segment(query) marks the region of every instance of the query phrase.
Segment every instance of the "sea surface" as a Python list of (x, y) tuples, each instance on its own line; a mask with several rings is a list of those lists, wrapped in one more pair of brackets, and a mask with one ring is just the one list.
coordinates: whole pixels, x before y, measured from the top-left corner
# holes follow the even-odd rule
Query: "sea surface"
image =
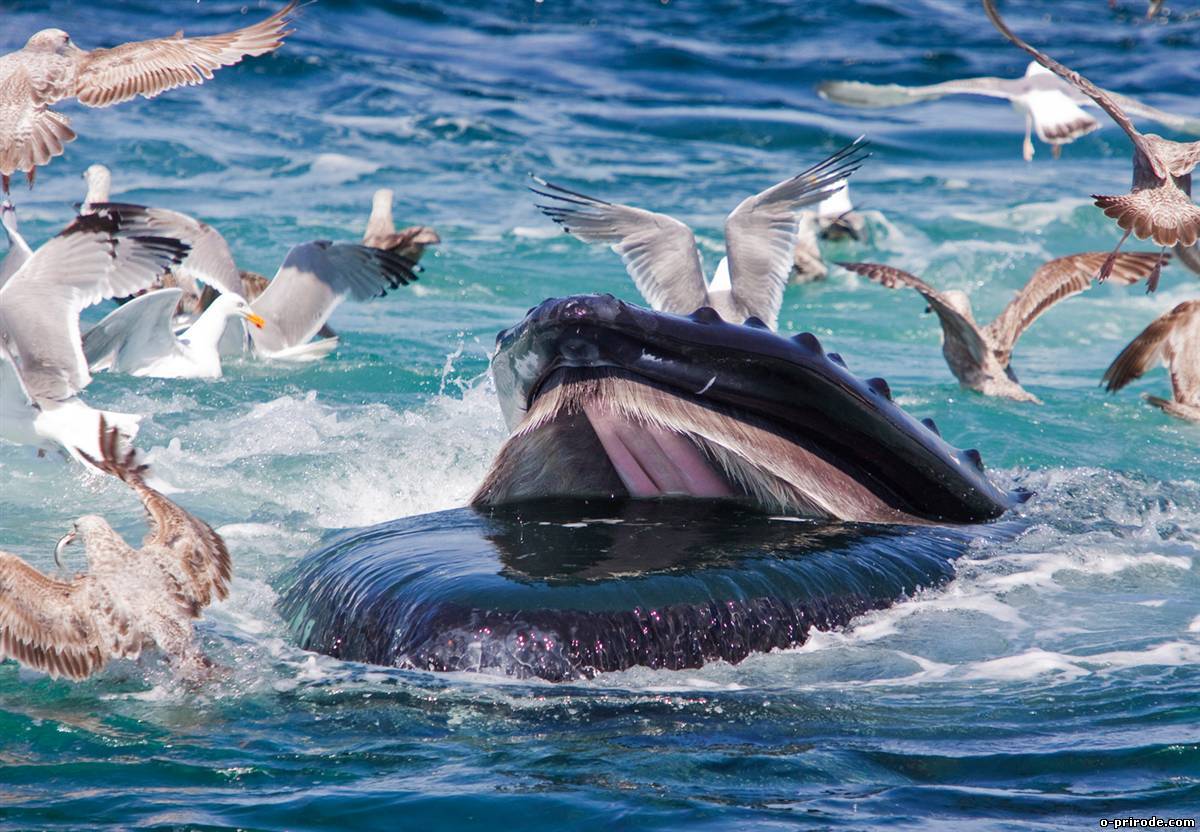
[[(1018, 512), (1028, 531), (962, 559), (955, 581), (795, 649), (681, 672), (634, 670), (561, 685), (476, 675), (437, 675), (348, 664), (298, 650), (274, 607), (280, 575), (334, 531), (463, 505), (506, 433), (486, 372), (493, 336), (545, 297), (593, 290), (638, 299), (615, 254), (565, 236), (533, 207), (529, 172), (602, 197), (668, 212), (694, 226), (707, 269), (721, 257), (723, 216), (739, 202), (865, 132), (875, 154), (853, 179), (853, 199), (869, 214), (870, 242), (828, 244), (828, 259), (883, 260), (971, 294), (979, 318), (990, 319), (1045, 258), (1113, 246), (1118, 232), (1087, 197), (1129, 187), (1129, 141), (1111, 125), (1067, 147), (1057, 163), (1040, 143), (1033, 163), (1020, 159), (1022, 120), (1005, 102), (957, 97), (895, 110), (851, 110), (820, 100), (813, 87), (828, 77), (923, 85), (966, 75), (1021, 75), (1027, 63), (967, 0), (796, 2), (701, 0), (496, 0), (486, 3), (322, 0), (305, 8), (280, 52), (221, 72), (207, 85), (99, 111), (63, 104), (81, 137), (39, 175), (37, 190), (14, 189), (24, 232), (40, 242), (70, 221), (90, 162), (110, 165), (119, 198), (188, 211), (220, 228), (244, 267), (271, 274), (290, 245), (316, 238), (357, 239), (376, 187), (396, 190), (396, 222), (433, 225), (443, 237), (416, 285), (334, 313), (342, 345), (331, 359), (300, 369), (234, 362), (220, 382), (98, 376), (84, 396), (92, 405), (147, 414), (138, 442), (181, 503), (220, 529), (236, 559), (232, 597), (208, 610), (198, 630), (206, 651), (229, 672), (201, 691), (183, 689), (157, 660), (121, 663), (79, 685), (0, 665), (0, 828), (505, 829), (1088, 829), (1104, 818), (1200, 815), (1200, 427), (1171, 420), (1140, 398), (1170, 390), (1161, 369), (1114, 396), (1097, 387), (1106, 365), (1152, 318), (1200, 292), (1197, 276), (1171, 265), (1156, 295), (1105, 285), (1053, 309), (1020, 340), (1013, 367), (1043, 406), (988, 399), (959, 389), (940, 356), (938, 325), (913, 292), (890, 292), (834, 268), (827, 282), (787, 289), (780, 328), (815, 333), (862, 375), (882, 375), (909, 411), (934, 418), (951, 443), (979, 449), (997, 482), (1039, 492)], [(1135, 0), (1033, 0), (1003, 3), (1011, 25), (1104, 86), (1200, 117), (1200, 3), (1176, 0), (1151, 24)], [(76, 515), (101, 512), (132, 541), (144, 533), (140, 507), (125, 487), (6, 444), (0, 447), (0, 546), (52, 571), (52, 546)], [(280, 2), (0, 2), (0, 53), (19, 48), (33, 31), (57, 25), (87, 49), (155, 36), (223, 31), (266, 15)]]

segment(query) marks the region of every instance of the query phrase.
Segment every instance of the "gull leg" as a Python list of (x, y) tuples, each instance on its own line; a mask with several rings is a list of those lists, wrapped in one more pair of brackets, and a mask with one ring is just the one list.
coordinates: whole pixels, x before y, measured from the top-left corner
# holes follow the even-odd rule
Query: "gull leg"
[(1033, 160), (1035, 152), (1031, 137), (1032, 129), (1032, 115), (1026, 112), (1026, 128), (1023, 145), (1023, 158), (1027, 163)]
[(2, 187), (3, 193), (7, 196), (10, 192), (11, 176), (8, 174), (0, 174), (0, 187)]
[(1062, 145), (1059, 143), (1055, 143), (1051, 145), (1052, 149), (1052, 157), (1056, 160), (1061, 158), (1062, 149)]
[(1096, 276), (1097, 281), (1102, 283), (1110, 276), (1115, 264), (1116, 257), (1124, 243), (1130, 234), (1130, 230), (1126, 230), (1118, 244), (1105, 260)]

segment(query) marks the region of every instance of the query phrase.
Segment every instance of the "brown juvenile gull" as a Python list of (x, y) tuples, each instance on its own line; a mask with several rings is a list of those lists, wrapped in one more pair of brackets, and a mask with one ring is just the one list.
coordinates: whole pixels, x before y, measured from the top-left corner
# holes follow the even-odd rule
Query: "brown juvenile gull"
[(102, 669), (111, 659), (134, 658), (154, 644), (185, 676), (200, 676), (211, 665), (194, 642), (192, 622), (209, 603), (226, 598), (231, 577), (231, 562), (224, 540), (209, 526), (146, 484), (143, 475), (146, 467), (135, 464), (133, 450), (121, 453), (118, 432), (101, 424), (100, 457), (90, 459), (93, 465), (125, 482), (139, 496), (147, 513), (149, 530), (140, 549), (134, 549), (99, 515), (86, 515), (77, 519), (55, 548), (55, 562), (74, 539), (83, 542), (89, 570), (66, 581), (46, 576), (14, 554), (0, 551), (0, 660), (11, 658), (28, 667), (48, 673), (53, 678), (83, 679)]
[(425, 226), (412, 226), (396, 231), (392, 211), (394, 196), (393, 190), (382, 188), (376, 191), (373, 197), (372, 208), (362, 241), (364, 245), (397, 253), (415, 262), (419, 261), (426, 246), (440, 244), (439, 235), (432, 228)]
[(1106, 371), (1102, 379), (1109, 392), (1115, 392), (1142, 375), (1156, 363), (1161, 362), (1167, 366), (1172, 384), (1172, 400), (1167, 400), (1154, 396), (1146, 396), (1148, 401), (1171, 415), (1193, 422), (1200, 422), (1200, 299), (1182, 302), (1154, 321), (1123, 349)]
[[(1051, 147), (1054, 158), (1060, 157), (1062, 147), (1099, 128), (1100, 122), (1080, 108), (1102, 106), (1071, 84), (1060, 79), (1035, 61), (1028, 65), (1022, 78), (977, 77), (960, 79), (924, 86), (904, 86), (897, 84), (875, 84), (853, 81), (828, 81), (818, 85), (818, 94), (827, 99), (844, 105), (862, 107), (889, 107), (938, 99), (947, 95), (971, 95), (1008, 100), (1026, 119), (1022, 155), (1027, 162), (1034, 158), (1033, 134)], [(1105, 91), (1106, 95), (1118, 102), (1128, 112), (1185, 132), (1200, 135), (1200, 119), (1184, 117), (1163, 111), (1128, 97)]]
[(92, 381), (81, 345), (79, 315), (82, 309), (104, 299), (138, 292), (183, 258), (189, 248), (179, 240), (159, 236), (150, 216), (152, 212), (140, 206), (100, 205), (92, 215), (77, 217), (65, 230), (37, 249), (0, 290), (0, 438), (20, 444), (41, 446), (54, 442), (79, 459), (78, 447), (96, 456), (97, 427), (101, 417), (133, 436), (140, 418), (134, 414), (102, 413), (84, 404), (77, 395)]
[(214, 70), (240, 62), (244, 57), (264, 55), (277, 49), (290, 31), (286, 28), (297, 1), (293, 0), (282, 10), (259, 23), (225, 34), (184, 38), (181, 31), (170, 37), (128, 43), (109, 49), (81, 50), (62, 29), (45, 29), (31, 36), (23, 49), (0, 57), (0, 183), (7, 194), (12, 173), (23, 170), (32, 186), (37, 166), (44, 166), (64, 151), (64, 145), (77, 137), (66, 117), (48, 108), (59, 101), (72, 98), (89, 107), (106, 107), (138, 97), (152, 98), (175, 87), (197, 85), (212, 78)]
[[(874, 263), (838, 263), (844, 268), (862, 275), (888, 288), (913, 288), (924, 297), (929, 307), (938, 315), (943, 331), (943, 354), (952, 372), (963, 386), (987, 395), (1039, 403), (1038, 399), (1022, 387), (1010, 365), (1013, 350), (1018, 339), (1038, 317), (1054, 304), (1089, 288), (1094, 275), (1107, 255), (1100, 252), (1070, 255), (1052, 260), (1039, 267), (1028, 282), (990, 325), (982, 326), (975, 321), (968, 296), (960, 290), (937, 291), (919, 278), (896, 268)], [(1121, 253), (1117, 259), (1111, 277), (1122, 284), (1131, 284), (1145, 277), (1160, 265), (1158, 253)]]
[(751, 316), (775, 330), (783, 293), (794, 262), (799, 209), (826, 199), (866, 160), (865, 141), (860, 138), (809, 169), (741, 202), (725, 220), (726, 257), (720, 262), (711, 283), (706, 283), (693, 232), (684, 223), (664, 214), (595, 199), (533, 177), (542, 189), (530, 189), (554, 203), (536, 206), (573, 236), (588, 242), (606, 242), (619, 254), (639, 291), (654, 310), (687, 315), (701, 307), (710, 307), (725, 319), (740, 323)]
[[(1164, 249), (1180, 245), (1187, 247), (1195, 245), (1200, 237), (1200, 208), (1191, 199), (1191, 173), (1200, 161), (1200, 141), (1187, 143), (1171, 141), (1154, 134), (1141, 134), (1123, 110), (1124, 104), (1080, 75), (1039, 51), (1016, 36), (1001, 19), (991, 0), (982, 0), (985, 11), (995, 26), (1003, 35), (1046, 67), (1074, 85), (1091, 98), (1126, 132), (1134, 146), (1132, 191), (1128, 194), (1113, 196), (1093, 195), (1096, 204), (1125, 231), (1112, 256), (1102, 265), (1098, 278), (1103, 281), (1112, 271), (1115, 256), (1131, 232), (1141, 239), (1151, 238)], [(1147, 291), (1155, 291), (1160, 273), (1156, 269), (1147, 280)]]

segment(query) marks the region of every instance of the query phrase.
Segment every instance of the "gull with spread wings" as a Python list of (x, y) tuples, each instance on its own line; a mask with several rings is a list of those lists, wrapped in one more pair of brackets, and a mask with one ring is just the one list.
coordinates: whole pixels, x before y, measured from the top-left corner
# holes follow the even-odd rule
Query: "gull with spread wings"
[[(1044, 263), (994, 321), (984, 327), (975, 321), (968, 296), (960, 290), (938, 291), (914, 275), (886, 265), (870, 263), (839, 263), (842, 267), (862, 275), (888, 288), (912, 288), (922, 295), (929, 307), (937, 314), (943, 330), (943, 354), (952, 372), (963, 386), (987, 395), (1039, 403), (1038, 399), (1023, 388), (1010, 365), (1013, 350), (1019, 338), (1037, 318), (1054, 304), (1090, 288), (1094, 275), (1107, 256), (1101, 252), (1070, 255)], [(1113, 279), (1123, 284), (1131, 284), (1144, 278), (1160, 266), (1158, 253), (1122, 253), (1117, 257), (1112, 274)]]
[[(1154, 134), (1141, 134), (1126, 114), (1127, 102), (1093, 85), (1089, 80), (1028, 44), (1011, 31), (996, 11), (993, 0), (982, 0), (985, 11), (994, 25), (1006, 38), (1096, 102), (1128, 135), (1133, 145), (1133, 180), (1131, 193), (1115, 196), (1093, 195), (1095, 203), (1124, 230), (1124, 234), (1111, 255), (1101, 266), (1098, 278), (1103, 281), (1112, 271), (1117, 253), (1131, 232), (1139, 239), (1151, 238), (1164, 249), (1171, 247), (1192, 248), (1200, 238), (1200, 207), (1191, 198), (1191, 174), (1200, 162), (1200, 141), (1185, 143), (1168, 140)], [(1147, 291), (1155, 291), (1160, 273), (1156, 269), (1147, 280)]]
[(43, 445), (51, 441), (80, 459), (79, 447), (96, 457), (97, 424), (102, 417), (132, 436), (140, 417), (131, 414), (103, 413), (84, 404), (77, 395), (92, 381), (81, 345), (79, 317), (81, 310), (104, 299), (139, 292), (183, 259), (189, 249), (184, 242), (160, 235), (147, 208), (128, 205), (99, 205), (93, 214), (76, 218), (66, 229), (33, 252), (0, 289), (0, 438), (20, 444)]
[(176, 87), (197, 85), (212, 78), (214, 70), (237, 63), (247, 56), (262, 56), (280, 47), (296, 5), (296, 0), (264, 21), (229, 33), (187, 38), (180, 32), (171, 37), (128, 43), (109, 49), (83, 50), (73, 43), (69, 34), (55, 27), (36, 32), (21, 50), (0, 57), (0, 184), (7, 194), (12, 173), (23, 170), (32, 186), (37, 169), (64, 152), (64, 145), (77, 137), (67, 118), (49, 107), (71, 97), (88, 107), (107, 107), (139, 97), (151, 98)]
[(89, 570), (68, 580), (48, 577), (14, 554), (0, 551), (0, 660), (8, 658), (57, 678), (83, 679), (102, 669), (111, 659), (137, 658), (143, 650), (155, 645), (185, 676), (200, 677), (211, 665), (195, 644), (192, 621), (213, 601), (226, 598), (231, 580), (231, 562), (224, 540), (209, 526), (148, 485), (143, 476), (146, 467), (136, 464), (133, 450), (121, 451), (118, 431), (100, 422), (99, 458), (89, 457), (91, 464), (125, 482), (140, 498), (147, 514), (149, 531), (140, 549), (134, 549), (99, 515), (80, 516), (54, 549), (56, 564), (71, 541), (83, 542)]
[(687, 315), (701, 307), (711, 307), (724, 319), (738, 322), (753, 317), (775, 330), (784, 289), (794, 262), (800, 208), (821, 202), (836, 192), (841, 182), (858, 169), (868, 155), (862, 137), (805, 171), (741, 202), (725, 220), (726, 257), (721, 261), (711, 282), (706, 282), (694, 235), (687, 225), (667, 215), (596, 199), (538, 179), (534, 193), (553, 202), (536, 206), (573, 236), (587, 242), (605, 242), (620, 255), (638, 290), (654, 310)]
[[(970, 95), (1006, 100), (1025, 117), (1025, 131), (1022, 154), (1026, 162), (1034, 158), (1033, 134), (1051, 147), (1054, 158), (1060, 157), (1062, 147), (1099, 128), (1101, 123), (1081, 108), (1101, 106), (1074, 86), (1034, 61), (1030, 63), (1022, 78), (978, 77), (959, 79), (923, 86), (904, 86), (897, 84), (874, 84), (856, 81), (827, 81), (817, 86), (818, 94), (831, 101), (849, 106), (873, 108), (890, 107), (939, 99), (948, 95)], [(1130, 114), (1151, 120), (1183, 132), (1200, 135), (1200, 119), (1184, 117), (1163, 111), (1131, 98), (1110, 92), (1104, 92)]]
[(1188, 421), (1200, 422), (1200, 299), (1181, 303), (1154, 321), (1121, 352), (1105, 372), (1102, 382), (1110, 393), (1119, 390), (1148, 371), (1155, 364), (1161, 361), (1168, 369), (1172, 385), (1172, 399), (1168, 400), (1155, 396), (1146, 396), (1147, 401), (1169, 414)]

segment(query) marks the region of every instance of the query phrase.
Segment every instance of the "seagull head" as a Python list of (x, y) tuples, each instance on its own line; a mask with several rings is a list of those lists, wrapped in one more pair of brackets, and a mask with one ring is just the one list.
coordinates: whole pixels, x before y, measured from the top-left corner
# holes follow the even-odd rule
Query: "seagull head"
[(25, 49), (36, 52), (65, 55), (80, 51), (72, 42), (68, 33), (60, 29), (54, 28), (48, 28), (40, 31), (31, 36), (26, 44)]
[(1030, 77), (1042, 75), (1053, 75), (1054, 73), (1036, 61), (1031, 61), (1028, 65), (1025, 72), (1025, 77)]
[(105, 519), (97, 515), (85, 515), (75, 520), (70, 531), (60, 539), (56, 545), (54, 552), (55, 564), (62, 568), (62, 554), (66, 547), (76, 540), (81, 538), (86, 546), (97, 537), (112, 537), (116, 533)]
[(111, 172), (107, 167), (101, 164), (92, 164), (83, 172), (82, 176), (87, 186), (87, 195), (84, 200), (86, 204), (104, 202), (108, 202), (111, 190)]
[(252, 324), (261, 330), (265, 324), (265, 319), (255, 313), (248, 302), (242, 297), (234, 293), (223, 293), (211, 304), (210, 309), (215, 309), (227, 318), (240, 317)]
[(942, 296), (945, 300), (948, 306), (968, 320), (973, 321), (973, 315), (972, 308), (969, 297), (966, 292), (956, 289), (942, 291)]

